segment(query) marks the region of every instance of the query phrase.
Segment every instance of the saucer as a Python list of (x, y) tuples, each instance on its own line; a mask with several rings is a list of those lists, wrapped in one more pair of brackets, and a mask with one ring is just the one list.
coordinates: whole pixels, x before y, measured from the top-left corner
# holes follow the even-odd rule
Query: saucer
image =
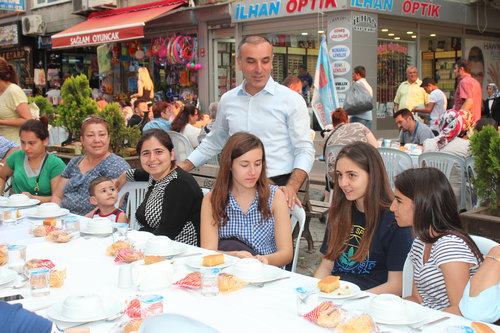
[(17, 273), (13, 270), (5, 268), (3, 268), (1, 269), (0, 278), (0, 285), (6, 284), (11, 282), (15, 280), (17, 277)]
[[(405, 301), (407, 309), (405, 318), (396, 318), (386, 319), (378, 318), (370, 313), (370, 305), (367, 303), (365, 303), (364, 308), (359, 310), (364, 310), (367, 314), (371, 315), (374, 320), (377, 324), (396, 325), (410, 325), (418, 323), (424, 321), (427, 317), (426, 311), (421, 310), (423, 309), (421, 305), (409, 301)], [(359, 304), (356, 305), (359, 306)], [(390, 309), (387, 310), (390, 311)]]
[[(335, 299), (341, 299), (348, 298), (352, 297), (356, 295), (360, 292), (360, 288), (355, 284), (347, 281), (342, 281), (341, 279), (340, 284), (340, 288), (335, 290), (330, 293), (327, 293), (321, 292), (317, 295), (322, 298)], [(344, 288), (348, 287), (350, 291), (350, 293), (343, 293), (339, 294), (338, 291), (340, 289), (346, 289)]]
[(202, 265), (203, 261), (203, 256), (196, 257), (186, 262), (186, 265), (191, 268), (197, 271), (207, 268), (220, 268), (220, 269), (231, 266), (235, 264), (237, 260), (237, 258), (231, 256), (225, 255), (224, 256), (224, 263), (216, 266), (204, 266)]
[(22, 203), (14, 204), (10, 204), (7, 202), (0, 202), (0, 207), (7, 208), (21, 208), (33, 206), (38, 204), (39, 202), (40, 204), (40, 200), (34, 199), (29, 199), (29, 200)]
[(89, 231), (86, 226), (84, 228), (83, 225), (80, 229), (80, 234), (83, 235), (93, 236), (100, 237), (106, 237), (111, 235), (114, 233), (111, 231), (101, 232), (97, 232)]
[(70, 211), (68, 209), (60, 208), (59, 211), (48, 213), (50, 214), (39, 214), (36, 210), (32, 210), (26, 213), (26, 216), (32, 218), (39, 218), (43, 219), (50, 218), (54, 218), (63, 216), (69, 214)]
[(227, 273), (232, 274), (241, 279), (247, 282), (252, 283), (262, 283), (270, 281), (279, 278), (283, 275), (283, 271), (280, 269), (275, 268), (267, 265), (264, 265), (263, 270), (263, 272), (262, 276), (255, 278), (250, 279), (246, 279), (234, 274), (235, 269), (234, 266), (228, 269)]
[(63, 322), (72, 323), (84, 323), (98, 321), (106, 319), (111, 317), (117, 314), (123, 310), (122, 302), (112, 299), (114, 300), (104, 300), (104, 310), (100, 314), (93, 317), (82, 319), (81, 318), (77, 319), (70, 317), (65, 316), (63, 313), (63, 302), (60, 302), (53, 305), (47, 310), (47, 313), (50, 318)]
[(173, 243), (170, 249), (166, 251), (161, 252), (149, 251), (144, 250), (144, 256), (148, 256), (169, 257), (178, 255), (187, 250), (187, 246), (186, 246), (182, 244), (177, 244)]

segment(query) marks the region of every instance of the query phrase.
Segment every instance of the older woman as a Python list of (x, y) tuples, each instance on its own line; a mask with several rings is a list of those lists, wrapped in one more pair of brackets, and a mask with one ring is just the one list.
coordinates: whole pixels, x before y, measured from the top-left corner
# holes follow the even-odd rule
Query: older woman
[(106, 176), (112, 178), (118, 178), (125, 170), (129, 169), (128, 163), (122, 158), (114, 154), (109, 152), (109, 144), (110, 140), (109, 127), (108, 123), (101, 117), (90, 117), (85, 119), (82, 125), (80, 139), (86, 155), (79, 157), (73, 158), (62, 173), (62, 178), (53, 196), (52, 201), (58, 203), (63, 207), (68, 209), (73, 213), (80, 215), (85, 215), (96, 207), (91, 204), (88, 190), (90, 182), (98, 176)]
[(49, 202), (53, 192), (61, 178), (60, 174), (65, 169), (65, 164), (60, 158), (46, 152), (46, 148), (49, 140), (48, 121), (46, 117), (42, 117), (40, 121), (34, 120), (29, 120), (21, 126), (19, 133), (22, 149), (14, 152), (7, 158), (7, 163), (4, 167), (0, 169), (0, 192), (3, 190), (6, 179), (12, 176), (12, 184), (10, 188), (10, 194), (22, 193), (33, 199), (37, 199), (43, 202)]
[(25, 93), (18, 85), (18, 79), (14, 65), (8, 64), (4, 58), (0, 57), (0, 132), (5, 138), (19, 143), (18, 129), (28, 120), (33, 118), (28, 105), (28, 101)]
[(136, 219), (144, 227), (140, 230), (148, 231), (158, 235), (165, 235), (176, 241), (192, 245), (199, 245), (200, 216), (201, 204), (203, 197), (202, 191), (193, 177), (188, 173), (175, 165), (173, 145), (169, 135), (165, 131), (158, 129), (152, 129), (144, 132), (137, 146), (143, 170), (128, 170), (121, 178), (120, 184), (124, 181), (125, 176), (127, 181), (149, 181), (149, 186), (145, 198), (136, 211)]

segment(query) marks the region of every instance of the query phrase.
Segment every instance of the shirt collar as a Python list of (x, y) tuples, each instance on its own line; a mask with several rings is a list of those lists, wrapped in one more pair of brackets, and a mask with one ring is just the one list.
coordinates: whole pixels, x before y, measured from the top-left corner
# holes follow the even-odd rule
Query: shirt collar
[[(256, 96), (263, 93), (267, 93), (271, 95), (275, 94), (276, 87), (276, 83), (270, 75), (269, 78), (264, 88), (253, 96)], [(239, 87), (238, 95), (244, 95), (251, 96), (250, 94), (246, 92), (245, 87), (247, 82), (245, 78), (242, 83)]]
[[(242, 212), (242, 210), (240, 206), (236, 200), (232, 195), (231, 191), (229, 191), (229, 201), (228, 206), (233, 210)], [(250, 205), (248, 211), (247, 209), (247, 214), (253, 210), (257, 205), (258, 196), (258, 192), (256, 190), (256, 194), (254, 198), (254, 199)]]
[(464, 73), (464, 74), (458, 77), (457, 76), (457, 81), (459, 82), (464, 79), (464, 78), (468, 76), (470, 77), (472, 75), (469, 73)]

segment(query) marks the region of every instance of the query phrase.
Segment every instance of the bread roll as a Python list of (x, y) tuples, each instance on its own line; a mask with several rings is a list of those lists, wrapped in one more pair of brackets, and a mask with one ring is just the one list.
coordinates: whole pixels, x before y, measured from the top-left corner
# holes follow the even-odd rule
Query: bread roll
[(342, 318), (341, 313), (339, 309), (335, 309), (331, 310), (329, 309), (326, 311), (324, 311), (320, 313), (317, 320), (317, 324), (323, 327), (333, 328), (335, 327), (341, 322)]
[(123, 241), (118, 241), (113, 244), (109, 246), (106, 250), (106, 255), (110, 256), (114, 256), (115, 255), (117, 250), (119, 249), (126, 248), (130, 248), (130, 246), (129, 242)]
[(56, 226), (57, 222), (56, 218), (48, 218), (43, 221), (43, 225), (50, 226), (56, 227), (54, 226)]
[(492, 329), (486, 324), (478, 322), (473, 322), (472, 321), (471, 326), (475, 331), (477, 333), (493, 333), (496, 332)]
[(210, 267), (215, 266), (222, 264), (224, 264), (224, 255), (222, 254), (215, 254), (213, 255), (204, 256), (203, 258), (203, 262), (202, 265)]
[(320, 280), (317, 285), (321, 292), (328, 293), (332, 292), (340, 287), (340, 277), (338, 276), (332, 276), (330, 275)]
[(144, 319), (132, 319), (124, 328), (124, 333), (127, 333), (138, 332), (141, 325)]

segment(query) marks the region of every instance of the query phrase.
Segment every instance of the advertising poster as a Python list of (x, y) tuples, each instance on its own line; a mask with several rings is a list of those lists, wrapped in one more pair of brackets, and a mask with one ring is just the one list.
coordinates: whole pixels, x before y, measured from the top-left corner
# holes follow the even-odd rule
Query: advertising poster
[(490, 83), (495, 83), (497, 87), (500, 87), (500, 42), (470, 39), (466, 39), (466, 46), (463, 55), (464, 58), (468, 59), (471, 63), (471, 75), (481, 83), (483, 98), (484, 100), (487, 96), (486, 86)]

